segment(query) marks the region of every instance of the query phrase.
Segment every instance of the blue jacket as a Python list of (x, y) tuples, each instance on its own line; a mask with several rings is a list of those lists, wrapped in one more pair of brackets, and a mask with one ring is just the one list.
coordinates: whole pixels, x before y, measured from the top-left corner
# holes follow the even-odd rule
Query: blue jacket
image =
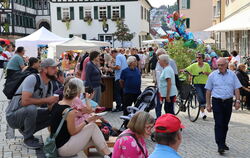
[(85, 86), (88, 87), (96, 88), (100, 86), (101, 86), (101, 72), (97, 66), (91, 61), (87, 63), (86, 68), (86, 79)]

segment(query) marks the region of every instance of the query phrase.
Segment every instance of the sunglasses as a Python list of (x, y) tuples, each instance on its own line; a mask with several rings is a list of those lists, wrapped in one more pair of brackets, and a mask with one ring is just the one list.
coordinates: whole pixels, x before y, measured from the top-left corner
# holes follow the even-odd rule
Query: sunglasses
[(202, 57), (201, 57), (197, 57), (195, 58), (202, 59)]

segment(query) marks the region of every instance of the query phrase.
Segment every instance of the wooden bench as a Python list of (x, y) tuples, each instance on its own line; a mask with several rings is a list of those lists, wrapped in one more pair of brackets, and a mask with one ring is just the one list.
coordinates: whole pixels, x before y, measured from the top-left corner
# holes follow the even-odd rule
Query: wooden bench
[[(113, 148), (115, 144), (117, 137), (110, 136), (108, 141), (106, 141), (107, 145), (109, 148)], [(88, 147), (88, 148), (84, 150), (84, 153), (87, 155), (85, 156), (89, 156), (89, 152), (91, 151), (88, 151), (92, 148), (97, 148), (95, 146), (92, 146)]]

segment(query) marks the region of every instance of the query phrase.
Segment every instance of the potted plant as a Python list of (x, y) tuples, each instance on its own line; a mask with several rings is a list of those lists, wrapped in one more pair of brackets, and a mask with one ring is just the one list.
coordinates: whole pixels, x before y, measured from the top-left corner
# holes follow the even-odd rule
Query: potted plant
[(3, 7), (5, 8), (9, 8), (10, 7), (10, 3), (9, 0), (1, 0), (2, 3), (3, 1)]
[(105, 22), (103, 21), (107, 22), (107, 18), (105, 17), (99, 19), (100, 22)]
[(70, 28), (70, 23), (71, 19), (68, 17), (66, 17), (62, 19), (62, 22), (65, 22), (67, 30), (71, 29)]
[(116, 22), (115, 20), (117, 26), (118, 25), (122, 22), (122, 19), (120, 18), (116, 18)]
[(88, 25), (91, 25), (92, 22), (92, 18), (90, 17), (86, 17), (85, 16), (84, 21), (88, 23)]

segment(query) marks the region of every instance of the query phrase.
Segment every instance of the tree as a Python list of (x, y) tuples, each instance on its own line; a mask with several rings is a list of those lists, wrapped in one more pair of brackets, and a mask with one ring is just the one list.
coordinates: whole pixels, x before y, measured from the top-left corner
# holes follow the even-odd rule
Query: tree
[(122, 21), (117, 22), (117, 31), (113, 34), (116, 40), (117, 40), (122, 43), (122, 48), (123, 46), (124, 41), (131, 41), (133, 39), (134, 35), (134, 33), (130, 33), (130, 31), (127, 25), (121, 20)]

